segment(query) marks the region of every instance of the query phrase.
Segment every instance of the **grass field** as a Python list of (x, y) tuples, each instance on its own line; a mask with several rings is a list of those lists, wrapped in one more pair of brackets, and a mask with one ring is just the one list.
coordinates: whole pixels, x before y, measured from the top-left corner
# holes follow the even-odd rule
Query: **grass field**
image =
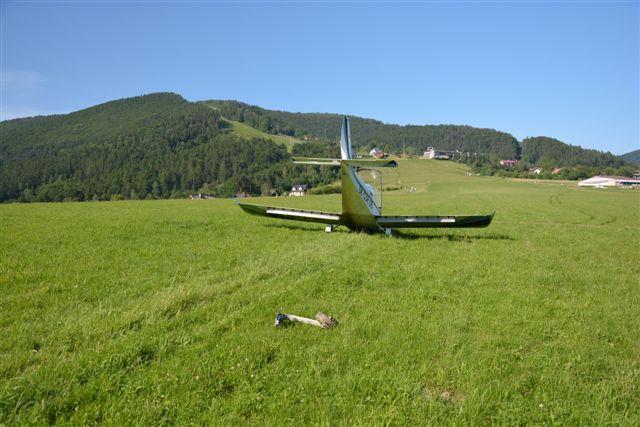
[[(385, 194), (385, 214), (465, 214), (498, 212), (489, 228), (406, 231), (392, 238), (337, 230), (327, 235), (321, 225), (272, 220), (243, 214), (230, 200), (184, 201), (180, 200), (11, 205), (0, 205), (1, 228), (0, 243), (0, 423), (52, 422), (128, 424), (172, 423), (339, 424), (507, 424), (526, 423), (639, 425), (640, 414), (640, 190), (580, 189), (573, 183), (521, 181), (467, 176), (465, 167), (447, 162), (413, 160), (400, 162), (400, 168), (389, 172), (387, 182), (417, 187), (416, 193), (402, 190)], [(298, 324), (281, 330), (272, 325), (277, 310), (310, 317), (320, 310), (334, 315), (341, 324), (329, 331)], [(262, 200), (266, 203), (339, 211), (340, 195)]]

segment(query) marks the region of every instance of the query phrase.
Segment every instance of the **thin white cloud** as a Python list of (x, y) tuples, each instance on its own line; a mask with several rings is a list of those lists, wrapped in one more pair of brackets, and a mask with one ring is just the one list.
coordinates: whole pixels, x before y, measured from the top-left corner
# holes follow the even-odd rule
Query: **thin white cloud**
[(8, 92), (32, 92), (40, 88), (45, 79), (43, 75), (35, 71), (25, 70), (0, 70), (0, 89), (3, 93)]
[(45, 77), (37, 71), (29, 70), (7, 69), (0, 69), (0, 121), (10, 120), (17, 118), (54, 114), (54, 112), (43, 110), (32, 105), (39, 103), (38, 99), (45, 81)]

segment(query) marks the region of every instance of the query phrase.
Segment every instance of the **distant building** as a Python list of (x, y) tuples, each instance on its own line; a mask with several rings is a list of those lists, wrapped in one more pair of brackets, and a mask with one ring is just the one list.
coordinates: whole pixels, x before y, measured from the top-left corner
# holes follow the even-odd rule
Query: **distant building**
[(579, 182), (578, 185), (580, 186), (603, 187), (624, 187), (629, 188), (640, 187), (640, 179), (635, 178), (631, 178), (620, 176), (599, 176), (599, 175)]
[(305, 196), (307, 191), (308, 187), (307, 185), (294, 185), (291, 190), (290, 192), (290, 196)]
[(388, 154), (383, 151), (383, 150), (375, 148), (374, 148), (370, 151), (370, 155), (373, 157), (380, 159), (388, 157)]
[(211, 195), (201, 194), (203, 193), (197, 193), (199, 194), (190, 195), (189, 198), (191, 200), (210, 199), (215, 198), (215, 196)]
[(563, 168), (553, 168), (551, 172), (552, 176), (553, 175), (557, 174), (562, 171)]
[(239, 192), (234, 195), (235, 198), (246, 198), (250, 196), (248, 193), (244, 192)]
[(517, 165), (518, 161), (519, 160), (508, 159), (506, 160), (500, 160), (500, 164), (501, 166), (510, 167)]
[(633, 178), (638, 179), (640, 179), (640, 171), (635, 171), (633, 175)]
[(533, 174), (539, 175), (542, 171), (542, 169), (540, 168), (530, 168), (529, 171), (531, 173), (535, 173)]
[(427, 147), (427, 150), (423, 152), (423, 157), (427, 159), (431, 159), (435, 158), (435, 151), (433, 147)]
[(453, 158), (454, 151), (435, 150), (433, 147), (429, 146), (423, 154), (423, 158), (427, 159), (448, 160), (454, 159)]

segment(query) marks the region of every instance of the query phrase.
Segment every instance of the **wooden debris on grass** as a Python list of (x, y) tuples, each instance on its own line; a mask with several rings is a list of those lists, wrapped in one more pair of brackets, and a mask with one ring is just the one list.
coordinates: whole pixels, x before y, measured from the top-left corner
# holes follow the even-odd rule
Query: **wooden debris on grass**
[(337, 321), (331, 316), (321, 312), (318, 312), (315, 317), (315, 319), (312, 319), (290, 314), (277, 313), (275, 320), (275, 326), (282, 326), (288, 323), (293, 322), (298, 322), (315, 326), (320, 327), (326, 329), (330, 328), (336, 325)]

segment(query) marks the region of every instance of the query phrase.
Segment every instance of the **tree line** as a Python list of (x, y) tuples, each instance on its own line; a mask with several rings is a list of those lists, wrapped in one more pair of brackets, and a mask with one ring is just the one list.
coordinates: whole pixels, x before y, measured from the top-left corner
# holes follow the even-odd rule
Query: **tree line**
[[(440, 150), (457, 150), (470, 154), (464, 159), (477, 171), (486, 174), (524, 174), (529, 171), (516, 169), (507, 170), (498, 164), (501, 159), (520, 159), (520, 169), (537, 165), (550, 174), (553, 169), (562, 168), (564, 173), (552, 175), (564, 179), (580, 179), (591, 173), (616, 173), (629, 176), (630, 163), (612, 154), (570, 145), (556, 139), (545, 137), (526, 138), (521, 142), (508, 133), (487, 129), (456, 125), (429, 125), (421, 126), (409, 125), (403, 126), (388, 124), (375, 120), (356, 117), (350, 117), (354, 148), (362, 153), (374, 148), (380, 148), (387, 152), (419, 155), (430, 146)], [(253, 126), (270, 125), (260, 129), (272, 133), (284, 133), (304, 139), (316, 139), (337, 143), (342, 116), (337, 114), (317, 113), (294, 113), (264, 109), (235, 101), (205, 101), (209, 105), (214, 106), (226, 117), (239, 121), (246, 120)]]
[[(595, 175), (612, 175), (632, 177), (636, 168), (622, 159), (612, 154), (569, 145), (555, 139), (546, 137), (532, 137), (523, 139), (521, 146), (521, 155), (518, 163), (514, 166), (505, 167), (500, 164), (500, 159), (494, 156), (479, 156), (468, 160), (467, 162), (475, 173), (488, 176), (493, 175), (507, 177), (576, 180), (586, 179)], [(531, 172), (531, 168), (540, 168), (541, 172), (537, 175)]]
[[(510, 134), (490, 129), (475, 128), (470, 126), (452, 125), (427, 125), (421, 126), (411, 125), (403, 126), (384, 123), (376, 120), (350, 116), (353, 149), (365, 152), (377, 147), (387, 152), (414, 154), (421, 154), (430, 146), (445, 150), (456, 150), (488, 154), (504, 158), (512, 158), (518, 155), (518, 141)], [(343, 115), (338, 114), (318, 113), (297, 113), (269, 110), (235, 101), (214, 101), (203, 101), (218, 110), (221, 115), (232, 120), (241, 121), (269, 133), (280, 133), (307, 140), (316, 139), (338, 143)]]

